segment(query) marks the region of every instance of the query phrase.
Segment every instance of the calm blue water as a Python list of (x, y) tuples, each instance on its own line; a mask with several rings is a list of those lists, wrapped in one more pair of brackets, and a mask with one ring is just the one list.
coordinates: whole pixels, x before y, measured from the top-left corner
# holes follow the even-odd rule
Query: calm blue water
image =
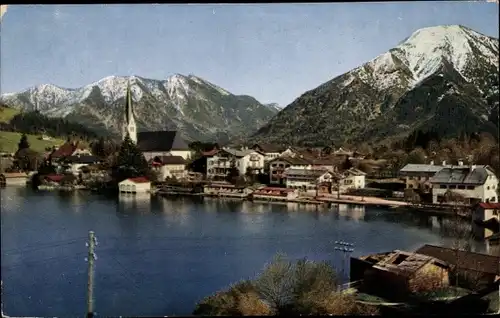
[(412, 250), (426, 243), (449, 244), (451, 239), (442, 238), (442, 223), (438, 218), (419, 217), (369, 208), (334, 206), (330, 208), (300, 207), (295, 204), (277, 205), (209, 199), (176, 198), (130, 199), (110, 199), (88, 193), (61, 194), (50, 192), (36, 192), (23, 188), (6, 188), (1, 190), (1, 274), (4, 288), (3, 292), (4, 312), (12, 316), (81, 316), (86, 310), (87, 263), (85, 262), (88, 231), (94, 230), (98, 239), (95, 281), (95, 311), (101, 316), (189, 315), (200, 299), (241, 279), (254, 277), (277, 252), (284, 252), (290, 257), (329, 261), (341, 271), (347, 271), (343, 255), (334, 249), (336, 240), (344, 240), (355, 244), (354, 256), (395, 249)]

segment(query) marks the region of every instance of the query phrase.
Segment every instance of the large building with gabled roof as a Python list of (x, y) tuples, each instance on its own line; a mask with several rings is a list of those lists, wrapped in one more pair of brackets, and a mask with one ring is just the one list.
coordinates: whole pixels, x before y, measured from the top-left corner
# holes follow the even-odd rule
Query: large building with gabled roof
[(178, 131), (159, 131), (137, 132), (137, 129), (134, 114), (130, 84), (128, 84), (127, 88), (125, 109), (122, 128), (122, 132), (123, 140), (127, 134), (142, 152), (148, 162), (156, 157), (173, 156), (179, 156), (185, 159), (189, 159), (191, 156), (191, 151), (187, 143), (183, 140)]

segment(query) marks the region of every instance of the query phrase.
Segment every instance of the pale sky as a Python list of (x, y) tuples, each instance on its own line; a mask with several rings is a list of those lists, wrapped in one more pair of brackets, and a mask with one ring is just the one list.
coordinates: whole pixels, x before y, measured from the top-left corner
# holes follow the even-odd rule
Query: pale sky
[(333, 78), (358, 66), (395, 46), (419, 28), (447, 24), (461, 24), (484, 34), (499, 38), (498, 4), (482, 2), (388, 2), (374, 3), (215, 5), (151, 5), (68, 5), (56, 6), (40, 5), (20, 6), (10, 5), (1, 22), (1, 78), (1, 93), (19, 91), (36, 85), (50, 83), (63, 87), (76, 88), (96, 81), (109, 75), (137, 75), (148, 78), (163, 79), (175, 73), (197, 75), (234, 93), (250, 95), (264, 103), (275, 102), (285, 106), (304, 93)]

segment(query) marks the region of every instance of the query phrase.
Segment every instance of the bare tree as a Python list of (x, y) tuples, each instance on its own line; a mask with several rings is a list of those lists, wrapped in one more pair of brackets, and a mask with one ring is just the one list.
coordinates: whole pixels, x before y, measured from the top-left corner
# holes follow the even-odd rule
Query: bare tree
[(405, 201), (413, 205), (419, 204), (421, 202), (421, 198), (419, 194), (412, 189), (405, 189), (404, 193), (404, 197)]
[(453, 205), (452, 210), (452, 215), (450, 219), (449, 234), (453, 239), (451, 248), (455, 251), (455, 265), (453, 271), (456, 286), (459, 286), (460, 268), (463, 261), (461, 257), (462, 252), (470, 252), (471, 250), (473, 239), (472, 225), (463, 221), (462, 216), (467, 214), (470, 210), (470, 208), (467, 204), (467, 199), (462, 194), (448, 190), (444, 195), (444, 202)]
[(335, 272), (331, 266), (323, 262), (320, 263), (307, 261), (304, 259), (297, 262), (291, 262), (285, 259), (285, 255), (278, 255), (271, 263), (267, 265), (262, 273), (255, 281), (255, 285), (258, 292), (264, 301), (268, 304), (275, 314), (281, 314), (288, 311), (292, 306), (297, 311), (304, 312), (308, 312), (314, 299), (320, 298), (324, 299), (326, 295), (335, 291), (337, 285), (337, 281)]

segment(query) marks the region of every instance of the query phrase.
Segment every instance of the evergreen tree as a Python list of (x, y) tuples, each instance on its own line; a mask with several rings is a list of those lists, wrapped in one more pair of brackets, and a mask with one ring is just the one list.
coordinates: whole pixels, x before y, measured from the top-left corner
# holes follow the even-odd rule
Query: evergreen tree
[(103, 137), (100, 137), (97, 141), (93, 142), (91, 146), (92, 151), (95, 156), (102, 158), (106, 157), (106, 152), (105, 150), (106, 146), (105, 141)]
[(18, 144), (18, 150), (21, 150), (30, 148), (30, 145), (27, 139), (27, 138), (26, 134), (22, 134), (21, 138)]
[(145, 158), (140, 150), (136, 146), (132, 141), (128, 134), (127, 135), (122, 144), (120, 149), (113, 169), (114, 173), (114, 177), (115, 181), (119, 182), (127, 178), (143, 176), (149, 177), (151, 173), (149, 166)]
[(236, 161), (234, 158), (231, 162), (231, 167), (229, 172), (227, 176), (226, 177), (226, 181), (229, 182), (234, 183), (236, 180), (240, 175), (238, 168), (236, 166)]

